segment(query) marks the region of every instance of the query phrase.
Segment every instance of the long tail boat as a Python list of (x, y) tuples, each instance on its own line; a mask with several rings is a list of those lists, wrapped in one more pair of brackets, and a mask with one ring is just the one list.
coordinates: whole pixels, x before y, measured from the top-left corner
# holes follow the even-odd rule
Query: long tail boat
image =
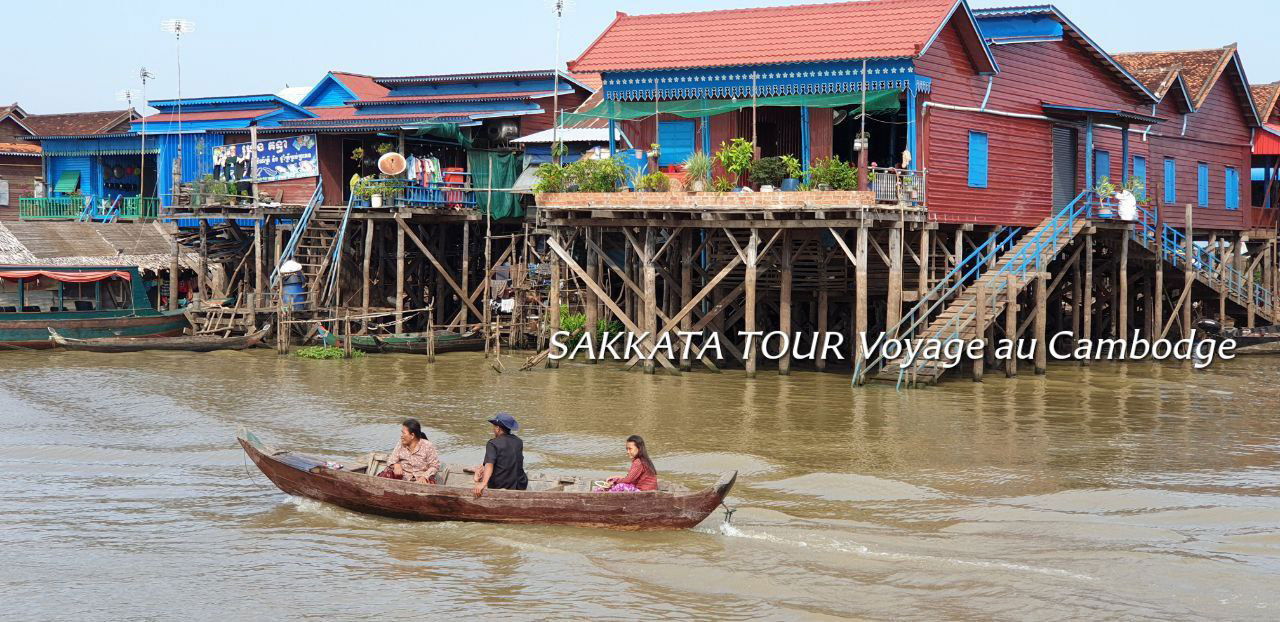
[[(368, 353), (400, 353), (427, 354), (431, 348), (431, 340), (434, 339), (434, 349), (436, 354), (459, 351), (476, 351), (484, 349), (484, 337), (481, 331), (456, 332), (447, 330), (438, 330), (432, 335), (425, 333), (408, 333), (385, 335), (352, 335), (352, 347)], [(326, 345), (335, 346), (341, 344), (341, 337), (322, 329), (321, 338)]]
[(49, 338), (49, 328), (55, 329), (62, 336), (75, 339), (92, 339), (114, 337), (157, 337), (181, 335), (189, 324), (183, 311), (159, 311), (151, 307), (145, 284), (137, 266), (26, 266), (0, 265), (0, 349), (47, 349), (55, 345)]
[(376, 459), (349, 467), (292, 451), (278, 451), (263, 445), (253, 433), (244, 432), (238, 439), (246, 454), (271, 481), (285, 493), (324, 502), (358, 512), (394, 518), (427, 521), (463, 521), (526, 524), (549, 524), (629, 530), (670, 530), (692, 528), (708, 517), (724, 500), (736, 481), (737, 471), (725, 473), (714, 486), (694, 492), (678, 485), (664, 483), (658, 491), (617, 493), (591, 492), (591, 479), (530, 473), (528, 491), (487, 489), (480, 498), (473, 497), (473, 476), (464, 469), (449, 467), (437, 476), (438, 484), (415, 483), (375, 477)]
[(58, 346), (69, 350), (113, 353), (134, 352), (152, 350), (203, 352), (222, 350), (241, 350), (259, 345), (271, 330), (269, 324), (254, 332), (241, 336), (224, 337), (216, 335), (203, 335), (168, 337), (119, 337), (88, 339), (76, 339), (63, 336), (53, 328), (49, 329), (50, 339)]

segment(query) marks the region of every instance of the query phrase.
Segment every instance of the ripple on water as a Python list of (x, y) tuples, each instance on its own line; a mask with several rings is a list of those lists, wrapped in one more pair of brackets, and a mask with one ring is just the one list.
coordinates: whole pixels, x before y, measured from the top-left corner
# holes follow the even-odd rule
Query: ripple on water
[(899, 481), (870, 476), (845, 473), (812, 473), (790, 478), (753, 484), (754, 486), (776, 490), (786, 493), (811, 496), (830, 501), (918, 501), (944, 498), (942, 494), (935, 490)]

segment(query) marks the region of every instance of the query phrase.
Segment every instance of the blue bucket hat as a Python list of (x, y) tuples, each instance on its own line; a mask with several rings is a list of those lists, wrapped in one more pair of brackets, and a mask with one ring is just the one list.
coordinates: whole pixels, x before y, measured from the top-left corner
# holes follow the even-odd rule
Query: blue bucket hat
[(487, 420), (489, 423), (501, 426), (509, 432), (513, 432), (519, 430), (519, 424), (513, 416), (505, 412), (501, 412)]

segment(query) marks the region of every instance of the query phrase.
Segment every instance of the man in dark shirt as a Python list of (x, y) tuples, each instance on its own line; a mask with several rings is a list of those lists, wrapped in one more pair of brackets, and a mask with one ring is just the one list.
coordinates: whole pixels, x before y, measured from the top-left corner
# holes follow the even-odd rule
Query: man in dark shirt
[(512, 433), (520, 427), (514, 417), (507, 413), (499, 413), (487, 421), (493, 425), (494, 438), (488, 441), (483, 466), (476, 469), (474, 495), (478, 498), (482, 496), (486, 488), (525, 490), (528, 484), (528, 479), (523, 467), (523, 444), (521, 439)]

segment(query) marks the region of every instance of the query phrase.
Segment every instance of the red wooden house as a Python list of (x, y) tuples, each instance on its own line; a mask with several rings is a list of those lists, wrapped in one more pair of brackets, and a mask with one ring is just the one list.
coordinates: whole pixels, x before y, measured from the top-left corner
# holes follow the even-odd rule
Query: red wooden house
[(1174, 226), (1183, 227), (1185, 215), (1184, 205), (1190, 202), (1194, 206), (1192, 227), (1199, 231), (1242, 231), (1252, 228), (1247, 207), (1252, 137), (1254, 130), (1260, 126), (1238, 52), (1234, 44), (1222, 48), (1190, 51), (1125, 53), (1116, 55), (1118, 61), (1141, 78), (1160, 98), (1155, 114), (1168, 120), (1143, 134), (1149, 142), (1149, 195), (1161, 208), (1162, 219)]
[(1255, 134), (1253, 153), (1252, 190), (1250, 208), (1250, 220), (1257, 227), (1276, 231), (1280, 203), (1280, 151), (1280, 82), (1251, 86), (1251, 91), (1262, 125)]

